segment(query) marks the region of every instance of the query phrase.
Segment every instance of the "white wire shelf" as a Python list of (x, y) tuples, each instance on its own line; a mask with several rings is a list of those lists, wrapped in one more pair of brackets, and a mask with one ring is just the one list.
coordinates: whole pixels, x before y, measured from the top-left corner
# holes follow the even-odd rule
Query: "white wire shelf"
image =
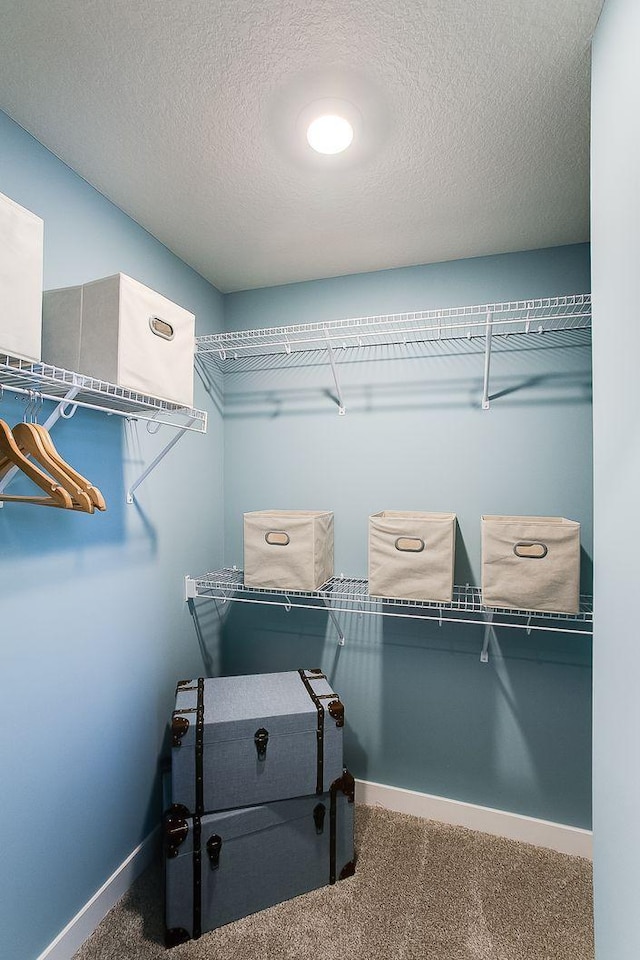
[(98, 410), (108, 414), (154, 422), (196, 432), (205, 433), (207, 428), (207, 412), (176, 404), (44, 363), (34, 363), (0, 353), (0, 394), (4, 389), (37, 399), (51, 400), (58, 403), (68, 400), (70, 406)]
[(185, 577), (185, 599), (208, 598), (223, 602), (244, 602), (305, 609), (326, 609), (333, 613), (355, 613), (434, 621), (521, 628), (530, 631), (549, 631), (582, 635), (592, 635), (593, 612), (592, 599), (588, 594), (580, 596), (580, 612), (576, 614), (539, 612), (486, 607), (482, 602), (480, 589), (472, 586), (455, 586), (452, 601), (447, 603), (429, 602), (372, 597), (368, 592), (368, 584), (366, 579), (333, 577), (317, 591), (302, 592), (265, 589), (245, 586), (242, 571), (230, 568), (222, 568), (195, 578)]
[(364, 317), (223, 333), (196, 338), (196, 354), (202, 361), (211, 362), (224, 371), (231, 371), (242, 358), (288, 355), (301, 351), (404, 345), (441, 340), (486, 338), (488, 329), (495, 336), (587, 329), (591, 326), (591, 294), (576, 294), (568, 296), (454, 307), (434, 310)]

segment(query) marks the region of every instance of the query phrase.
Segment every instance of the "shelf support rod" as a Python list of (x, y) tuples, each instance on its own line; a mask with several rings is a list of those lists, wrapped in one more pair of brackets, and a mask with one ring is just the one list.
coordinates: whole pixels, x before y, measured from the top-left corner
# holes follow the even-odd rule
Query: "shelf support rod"
[[(59, 401), (52, 412), (43, 425), (45, 429), (49, 431), (55, 424), (61, 416), (66, 419), (70, 419), (71, 414), (64, 415), (63, 412), (66, 405), (73, 400), (79, 391), (79, 387), (72, 387), (67, 393), (64, 398)], [(5, 475), (0, 482), (0, 494), (3, 493), (7, 486), (19, 471), (19, 467), (14, 465)], [(41, 397), (40, 391), (19, 391), (26, 394), (30, 393), (35, 397)], [(0, 509), (4, 504), (0, 501)]]
[(492, 316), (491, 311), (487, 311), (486, 320), (485, 349), (484, 374), (483, 396), (482, 403), (482, 409), (487, 411), (490, 407), (489, 394), (490, 361), (491, 357), (492, 327)]
[(126, 499), (127, 504), (134, 504), (134, 494), (136, 490), (144, 481), (178, 442), (196, 418), (191, 418), (188, 423), (179, 430), (165, 446), (162, 450), (146, 468), (137, 479), (129, 488), (127, 492)]
[(344, 416), (346, 412), (338, 377), (333, 347), (330, 340), (329, 333), (326, 329), (325, 334), (327, 341), (327, 345), (328, 355), (331, 367), (338, 399), (338, 412), (340, 416)]
[(330, 605), (329, 600), (323, 597), (323, 602), (338, 634), (338, 646), (344, 646), (345, 642), (345, 636), (342, 630), (339, 622), (335, 614)]
[(489, 643), (493, 629), (493, 610), (489, 610), (486, 616), (484, 638), (483, 646), (480, 657), (480, 662), (485, 663), (489, 663), (489, 652), (488, 654)]

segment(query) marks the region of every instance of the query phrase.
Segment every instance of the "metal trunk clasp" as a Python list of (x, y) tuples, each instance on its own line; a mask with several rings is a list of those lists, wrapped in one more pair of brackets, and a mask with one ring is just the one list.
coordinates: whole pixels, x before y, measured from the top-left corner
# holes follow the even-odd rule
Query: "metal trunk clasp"
[(321, 835), (324, 829), (324, 823), (326, 811), (326, 806), (322, 803), (318, 803), (313, 810), (313, 814), (316, 831), (316, 834)]
[(215, 834), (208, 839), (206, 847), (210, 863), (211, 869), (214, 870), (219, 867), (220, 854), (222, 845), (222, 839), (219, 835)]
[(256, 747), (258, 760), (263, 762), (266, 758), (266, 754), (269, 737), (268, 731), (264, 728), (260, 728), (255, 732), (254, 740)]

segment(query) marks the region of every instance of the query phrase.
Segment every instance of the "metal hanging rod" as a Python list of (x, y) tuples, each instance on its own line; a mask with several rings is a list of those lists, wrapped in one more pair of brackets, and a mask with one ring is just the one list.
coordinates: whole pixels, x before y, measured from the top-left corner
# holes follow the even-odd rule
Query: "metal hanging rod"
[(588, 328), (591, 322), (591, 294), (576, 294), (569, 296), (464, 306), (416, 312), (382, 315), (223, 333), (195, 338), (197, 355), (206, 360), (210, 360), (223, 369), (242, 356), (263, 356), (273, 354), (288, 354), (302, 350), (326, 350), (328, 341), (333, 347), (350, 348), (404, 344), (429, 340), (472, 338), (486, 336), (487, 325), (491, 323), (493, 335), (522, 334)]

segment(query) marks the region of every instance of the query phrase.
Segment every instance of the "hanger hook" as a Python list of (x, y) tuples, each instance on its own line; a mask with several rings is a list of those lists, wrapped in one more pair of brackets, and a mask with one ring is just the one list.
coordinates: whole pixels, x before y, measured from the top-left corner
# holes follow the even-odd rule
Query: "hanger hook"
[(29, 409), (29, 423), (37, 423), (37, 417), (40, 405), (40, 396), (38, 392), (34, 390), (31, 394), (31, 399)]
[(33, 408), (34, 400), (34, 391), (29, 390), (26, 396), (25, 403), (25, 407), (23, 413), (23, 422), (27, 423), (30, 422), (31, 412)]

